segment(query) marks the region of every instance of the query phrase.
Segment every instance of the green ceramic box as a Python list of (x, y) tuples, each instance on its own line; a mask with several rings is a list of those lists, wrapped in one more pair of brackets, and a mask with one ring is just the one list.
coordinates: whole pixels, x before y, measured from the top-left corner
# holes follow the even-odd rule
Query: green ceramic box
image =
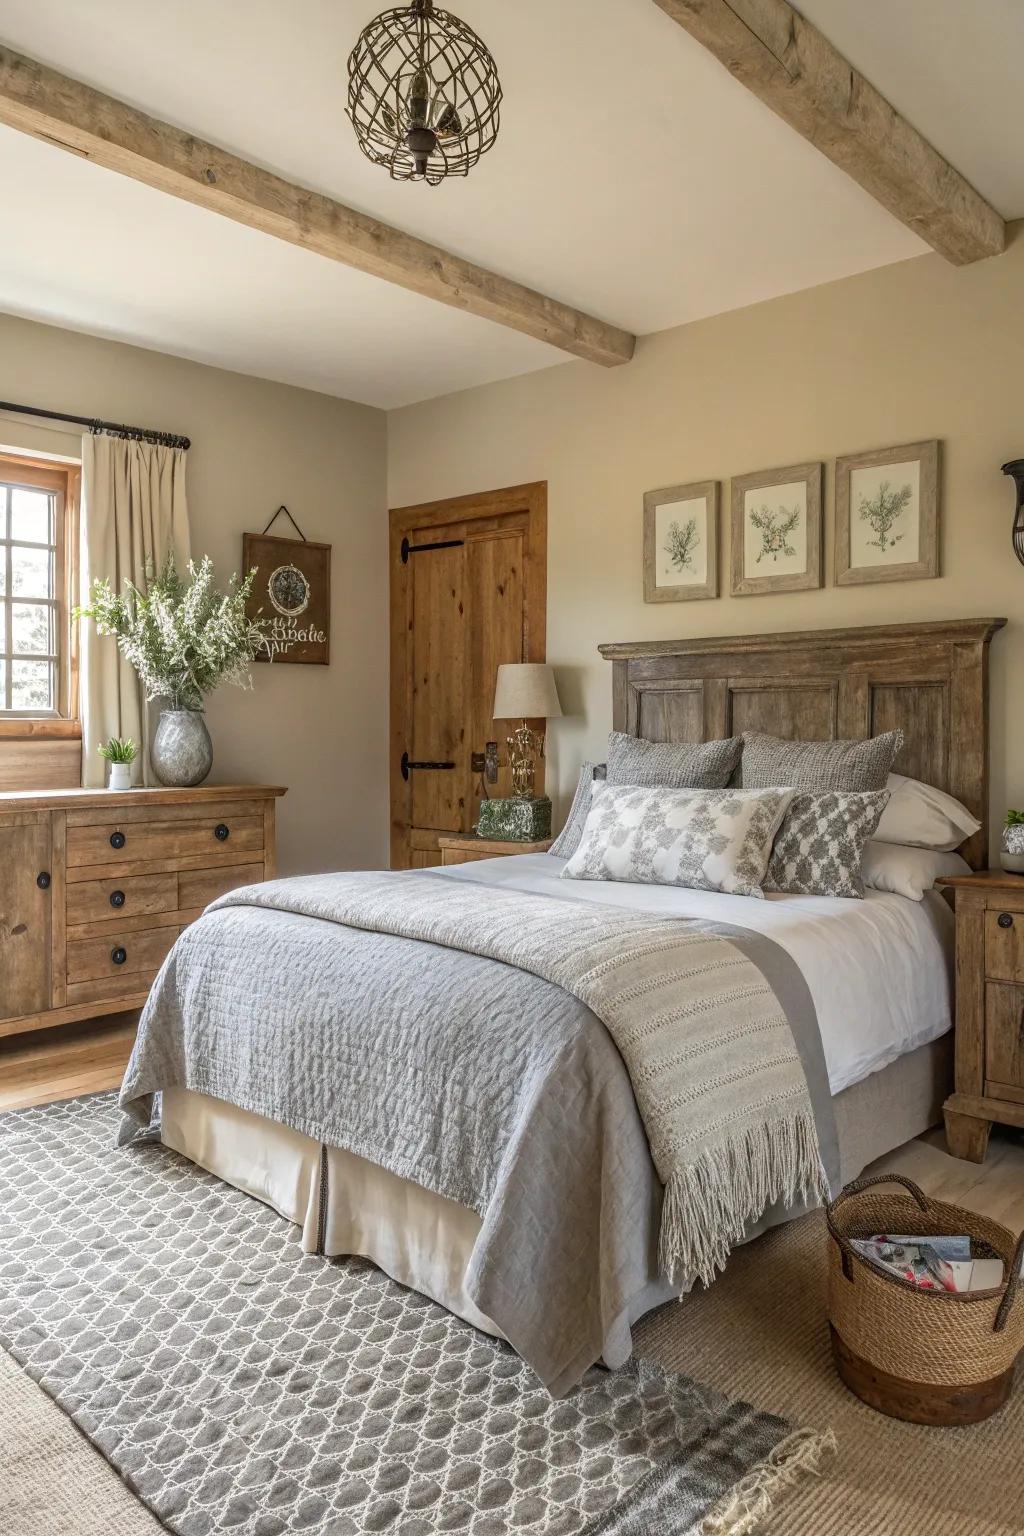
[(477, 834), (483, 838), (516, 842), (542, 841), (550, 838), (552, 809), (550, 799), (544, 797), (531, 799), (502, 798), (481, 801)]

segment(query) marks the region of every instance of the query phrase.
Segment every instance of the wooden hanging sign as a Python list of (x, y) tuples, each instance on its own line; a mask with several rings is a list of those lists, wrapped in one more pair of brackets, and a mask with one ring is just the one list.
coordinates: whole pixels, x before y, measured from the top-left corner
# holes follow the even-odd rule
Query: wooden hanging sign
[[(286, 507), (281, 506), (261, 534), (243, 534), (243, 572), (256, 568), (257, 573), (247, 610), (250, 618), (264, 620), (265, 643), (257, 661), (329, 665), (331, 545), (307, 541)], [(299, 536), (296, 540), (270, 535), (268, 531), (281, 512), (289, 518)]]

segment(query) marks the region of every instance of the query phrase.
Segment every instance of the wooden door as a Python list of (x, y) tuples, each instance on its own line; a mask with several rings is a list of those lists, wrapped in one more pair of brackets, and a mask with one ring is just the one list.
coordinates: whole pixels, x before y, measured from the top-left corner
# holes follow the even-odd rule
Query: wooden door
[(51, 867), (52, 850), (50, 820), (47, 812), (10, 813), (0, 818), (0, 1019), (16, 1018), (46, 1010), (50, 1005), (51, 902), (54, 879)]
[[(490, 740), (499, 742), (499, 781), (487, 787), (492, 796), (509, 793), (505, 739), (509, 722), (495, 722), (491, 714), (497, 669), (500, 663), (545, 660), (546, 578), (546, 486), (537, 484), (391, 512), (391, 864), (398, 869), (439, 864), (438, 836), (471, 832), (478, 815), (482, 757)], [(542, 764), (537, 787), (542, 792)]]

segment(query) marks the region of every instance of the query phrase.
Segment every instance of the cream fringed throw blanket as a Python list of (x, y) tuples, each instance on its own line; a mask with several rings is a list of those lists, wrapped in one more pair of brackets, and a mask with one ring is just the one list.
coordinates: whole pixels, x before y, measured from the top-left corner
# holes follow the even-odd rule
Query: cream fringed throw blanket
[[(487, 957), (553, 983), (584, 1003), (605, 1025), (626, 1064), (658, 1174), (665, 1186), (659, 1254), (664, 1273), (685, 1290), (696, 1278), (710, 1283), (733, 1247), (771, 1204), (827, 1192), (806, 1066), (811, 1038), (820, 1058), (820, 1044), (809, 996), (803, 1017), (787, 1017), (764, 970), (750, 958), (738, 930), (695, 920), (653, 918), (639, 913), (460, 882), (425, 873), (337, 875), (280, 881), (228, 894), (213, 909), (239, 905), (264, 907)], [(430, 952), (410, 945), (409, 965), (422, 964)]]

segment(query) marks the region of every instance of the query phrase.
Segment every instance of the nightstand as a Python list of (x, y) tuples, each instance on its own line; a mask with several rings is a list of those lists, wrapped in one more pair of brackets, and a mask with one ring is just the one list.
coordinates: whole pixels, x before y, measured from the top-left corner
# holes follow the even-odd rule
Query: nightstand
[(545, 853), (550, 849), (553, 839), (531, 842), (519, 842), (484, 839), (471, 835), (461, 836), (439, 837), (438, 844), (441, 850), (443, 866), (455, 865), (504, 856), (533, 853)]
[(947, 1140), (952, 1155), (980, 1164), (985, 1159), (991, 1125), (996, 1121), (1024, 1129), (1024, 877), (994, 870), (940, 880), (938, 884), (953, 893), (956, 919), (956, 1002), (955, 1091), (944, 1106)]

